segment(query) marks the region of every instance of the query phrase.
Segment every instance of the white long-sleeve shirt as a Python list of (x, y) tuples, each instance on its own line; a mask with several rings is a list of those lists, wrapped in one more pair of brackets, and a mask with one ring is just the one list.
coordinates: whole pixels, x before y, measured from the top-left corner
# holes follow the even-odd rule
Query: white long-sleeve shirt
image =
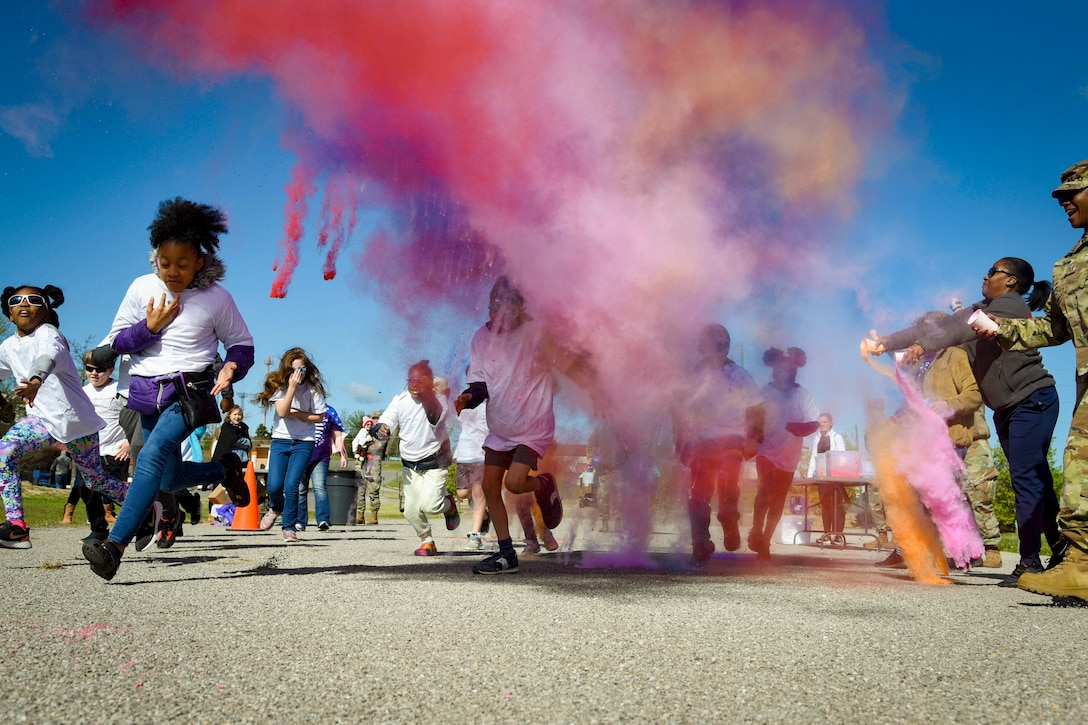
[(99, 416), (84, 390), (66, 339), (52, 324), (44, 323), (26, 336), (13, 335), (0, 343), (0, 379), (12, 377), (21, 382), (41, 373), (33, 363), (43, 357), (52, 360), (51, 369), (47, 370), (32, 407), (28, 405), (27, 414), (41, 420), (46, 429), (55, 440), (65, 443), (97, 432), (105, 426), (105, 421)]

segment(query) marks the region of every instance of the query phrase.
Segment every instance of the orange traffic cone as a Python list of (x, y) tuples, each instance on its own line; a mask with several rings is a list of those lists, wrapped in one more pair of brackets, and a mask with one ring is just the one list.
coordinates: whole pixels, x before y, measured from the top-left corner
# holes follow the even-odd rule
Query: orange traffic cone
[(230, 528), (234, 530), (244, 530), (248, 531), (259, 530), (260, 522), (256, 477), (253, 463), (251, 459), (247, 465), (245, 476), (250, 495), (250, 503), (244, 507), (237, 507), (233, 521)]

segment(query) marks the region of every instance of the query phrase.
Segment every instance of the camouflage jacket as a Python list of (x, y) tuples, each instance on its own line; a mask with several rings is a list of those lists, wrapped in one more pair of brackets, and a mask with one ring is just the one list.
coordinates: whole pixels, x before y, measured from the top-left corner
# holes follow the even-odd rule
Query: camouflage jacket
[(1088, 232), (1086, 232), (1070, 252), (1056, 263), (1053, 270), (1053, 292), (1045, 306), (1046, 316), (1012, 320), (1008, 319), (1000, 320), (999, 342), (1004, 349), (1019, 351), (1061, 344), (1072, 339), (1076, 348), (1077, 376), (1088, 374), (1088, 292)]

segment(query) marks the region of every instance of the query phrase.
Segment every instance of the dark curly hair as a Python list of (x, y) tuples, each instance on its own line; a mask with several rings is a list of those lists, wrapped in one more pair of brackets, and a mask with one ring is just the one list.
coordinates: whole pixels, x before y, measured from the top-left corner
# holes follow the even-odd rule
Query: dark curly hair
[(188, 242), (196, 246), (202, 254), (211, 254), (219, 249), (219, 235), (228, 232), (225, 213), (214, 207), (190, 201), (179, 197), (160, 202), (156, 217), (148, 227), (151, 246), (157, 250), (161, 244), (168, 242)]
[(1, 294), (0, 306), (5, 317), (10, 318), (11, 312), (9, 301), (10, 297), (22, 289), (33, 290), (45, 299), (48, 312), (47, 322), (55, 327), (60, 328), (59, 318), (55, 309), (64, 303), (64, 295), (61, 289), (52, 285), (41, 287), (33, 285), (6, 286)]

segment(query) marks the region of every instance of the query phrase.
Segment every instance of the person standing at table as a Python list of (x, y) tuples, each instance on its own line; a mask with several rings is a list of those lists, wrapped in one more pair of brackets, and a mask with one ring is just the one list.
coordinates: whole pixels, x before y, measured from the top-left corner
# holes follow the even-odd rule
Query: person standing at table
[[(842, 534), (845, 524), (845, 507), (848, 496), (845, 485), (840, 484), (820, 486), (820, 505), (823, 528), (825, 532), (816, 543), (822, 544), (845, 543)], [(819, 428), (810, 440), (810, 453), (806, 475), (809, 479), (815, 477), (817, 466), (817, 456), (833, 451), (846, 451), (844, 437), (833, 429), (833, 419), (831, 413), (823, 412), (818, 419)]]

